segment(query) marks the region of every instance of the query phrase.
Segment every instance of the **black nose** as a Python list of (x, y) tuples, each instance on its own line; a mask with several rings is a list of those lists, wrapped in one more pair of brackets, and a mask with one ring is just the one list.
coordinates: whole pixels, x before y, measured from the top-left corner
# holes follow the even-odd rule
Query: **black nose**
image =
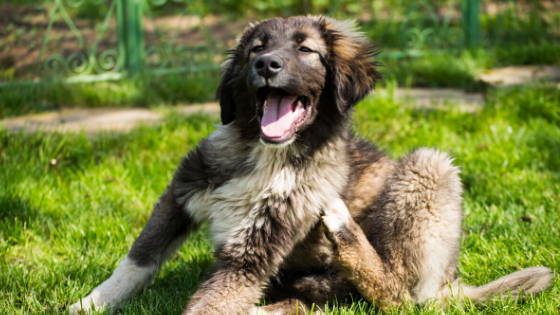
[(283, 66), (282, 60), (278, 57), (273, 55), (264, 55), (266, 56), (261, 56), (256, 59), (254, 63), (254, 67), (257, 73), (261, 76), (265, 78), (271, 78), (282, 70)]

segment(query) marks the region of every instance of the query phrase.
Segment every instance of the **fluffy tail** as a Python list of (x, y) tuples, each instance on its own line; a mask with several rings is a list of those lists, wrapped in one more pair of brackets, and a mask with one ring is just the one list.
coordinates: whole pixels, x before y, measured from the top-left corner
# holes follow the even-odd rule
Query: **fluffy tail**
[(442, 295), (443, 299), (453, 298), (457, 300), (464, 300), (466, 297), (474, 302), (483, 302), (495, 297), (503, 295), (510, 296), (514, 298), (524, 294), (535, 294), (545, 290), (551, 286), (553, 277), (553, 272), (549, 268), (543, 267), (530, 267), (507, 275), (482, 286), (470, 286), (463, 283), (458, 279), (451, 285), (451, 288), (444, 288)]

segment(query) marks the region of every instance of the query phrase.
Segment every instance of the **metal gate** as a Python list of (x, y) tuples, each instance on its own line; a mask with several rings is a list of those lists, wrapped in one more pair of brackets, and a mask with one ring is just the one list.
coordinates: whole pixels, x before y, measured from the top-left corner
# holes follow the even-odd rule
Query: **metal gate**
[[(224, 48), (216, 44), (209, 32), (204, 32), (206, 20), (198, 15), (183, 15), (175, 18), (175, 23), (187, 23), (206, 35), (204, 39), (199, 38), (195, 41), (177, 40), (181, 35), (161, 29), (157, 13), (169, 6), (176, 6), (172, 9), (177, 11), (177, 7), (185, 11), (189, 9), (184, 0), (45, 0), (36, 15), (31, 14), (31, 19), (43, 20), (45, 27), (37, 40), (24, 43), (29, 46), (40, 46), (37, 56), (22, 56), (22, 59), (36, 59), (27, 61), (29, 66), (13, 80), (8, 81), (38, 82), (46, 80), (63, 80), (67, 82), (80, 82), (116, 79), (146, 71), (159, 74), (198, 71), (217, 68)], [(31, 32), (39, 32), (35, 28)]]

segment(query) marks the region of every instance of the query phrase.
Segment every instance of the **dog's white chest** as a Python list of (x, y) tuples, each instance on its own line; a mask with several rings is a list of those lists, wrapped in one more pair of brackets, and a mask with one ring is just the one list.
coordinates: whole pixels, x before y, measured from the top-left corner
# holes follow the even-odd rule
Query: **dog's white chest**
[[(267, 213), (271, 212), (281, 218), (295, 222), (299, 221), (303, 223), (318, 217), (322, 209), (339, 196), (346, 182), (347, 176), (347, 166), (329, 154), (318, 154), (304, 166), (297, 167), (289, 162), (292, 153), (290, 148), (271, 148), (261, 145), (256, 145), (248, 155), (247, 162), (253, 165), (251, 171), (244, 175), (231, 178), (218, 187), (197, 192), (185, 203), (186, 210), (197, 222), (209, 222), (213, 241), (215, 246), (222, 245), (239, 231), (254, 225), (259, 225), (262, 220), (266, 220)], [(227, 142), (220, 140), (228, 129), (224, 129), (216, 132), (210, 139), (218, 152), (227, 151)], [(225, 143), (222, 150), (220, 143)]]
[[(245, 229), (252, 225), (258, 225), (268, 211), (282, 211), (281, 215), (288, 217), (297, 217), (304, 221), (306, 216), (317, 216), (322, 206), (322, 202), (290, 202), (293, 200), (302, 198), (304, 192), (309, 190), (309, 184), (304, 182), (291, 169), (280, 169), (274, 172), (252, 172), (245, 176), (229, 180), (218, 188), (197, 193), (191, 198), (187, 205), (187, 211), (199, 222), (205, 221), (209, 222), (213, 241), (217, 247), (235, 235), (237, 231)], [(284, 203), (279, 207), (273, 207), (279, 202)]]

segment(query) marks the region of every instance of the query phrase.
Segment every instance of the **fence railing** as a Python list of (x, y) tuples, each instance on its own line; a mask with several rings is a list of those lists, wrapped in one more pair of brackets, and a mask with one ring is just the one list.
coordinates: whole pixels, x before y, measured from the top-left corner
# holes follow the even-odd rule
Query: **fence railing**
[[(212, 32), (208, 30), (204, 16), (189, 14), (188, 7), (183, 16), (167, 21), (159, 16), (157, 21), (151, 18), (153, 12), (169, 6), (176, 12), (178, 7), (183, 8), (188, 1), (184, 0), (45, 0), (46, 28), (40, 42), (40, 49), (35, 63), (23, 77), (26, 82), (38, 82), (54, 79), (62, 79), (68, 82), (77, 82), (115, 79), (148, 71), (158, 74), (197, 71), (217, 68), (225, 46), (214, 39)], [(462, 24), (466, 46), (473, 47), (479, 44), (480, 32), (479, 0), (462, 0)], [(198, 38), (189, 39), (187, 35), (170, 32), (165, 23), (174, 25), (187, 24), (198, 29)], [(341, 1), (337, 1), (332, 7), (338, 7)], [(159, 20), (163, 20), (163, 26), (157, 24)]]
[[(108, 78), (107, 74), (118, 74), (127, 67), (134, 66), (138, 67), (139, 56), (142, 46), (137, 44), (138, 40), (142, 38), (142, 34), (133, 34), (127, 24), (127, 15), (126, 0), (113, 0), (109, 5), (107, 11), (100, 24), (96, 25), (95, 35), (86, 37), (76, 23), (68, 10), (77, 9), (86, 2), (82, 1), (70, 2), (60, 0), (53, 0), (48, 8), (48, 23), (42, 41), (36, 69), (40, 78), (49, 78), (70, 77), (79, 75), (104, 74)], [(100, 47), (103, 40), (110, 30), (111, 23), (116, 15), (119, 38), (117, 47)], [(103, 1), (95, 1), (93, 5), (101, 5)], [(59, 28), (64, 30), (68, 34), (60, 34)], [(136, 44), (135, 48), (130, 47), (129, 42)], [(128, 62), (132, 56), (133, 63)], [(127, 40), (130, 35), (133, 40)]]
[[(163, 7), (168, 4), (176, 4), (176, 0), (47, 0), (43, 8), (46, 27), (35, 44), (40, 46), (35, 60), (28, 62), (31, 66), (16, 80), (7, 80), (22, 83), (32, 83), (53, 80), (62, 80), (69, 83), (117, 79), (147, 71), (159, 74), (198, 71), (218, 68), (219, 58), (224, 48), (216, 44), (207, 31), (205, 38), (194, 43), (179, 43), (173, 36), (159, 29), (157, 21), (150, 21), (149, 25), (144, 25), (144, 20), (149, 17), (152, 9)], [(198, 29), (204, 29), (204, 19), (192, 15), (183, 19), (197, 20)], [(151, 39), (149, 44), (144, 38), (149, 35)], [(40, 13), (31, 19), (41, 19)], [(88, 16), (92, 12), (96, 12), (94, 17)], [(145, 27), (149, 27), (149, 32), (145, 32)]]
[(480, 5), (479, 0), (462, 0), (462, 18), (464, 34), (465, 42), (466, 46), (471, 47), (475, 47), (479, 45), (480, 41)]

